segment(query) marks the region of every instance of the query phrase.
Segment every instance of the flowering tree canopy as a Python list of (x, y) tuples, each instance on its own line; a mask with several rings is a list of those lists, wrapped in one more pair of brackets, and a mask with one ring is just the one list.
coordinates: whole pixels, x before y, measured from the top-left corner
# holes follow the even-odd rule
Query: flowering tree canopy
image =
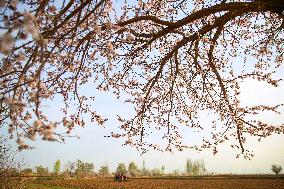
[[(244, 147), (246, 135), (265, 137), (275, 133), (284, 133), (284, 125), (274, 125), (256, 119), (254, 115), (263, 112), (281, 113), (282, 104), (268, 105), (243, 106), (240, 101), (240, 83), (249, 78), (256, 79), (277, 87), (282, 79), (274, 76), (283, 64), (283, 36), (284, 0), (192, 0), (141, 0), (120, 2), (109, 0), (72, 0), (59, 2), (51, 0), (0, 0), (1, 33), (0, 44), (1, 58), (0, 83), (1, 125), (8, 125), (9, 133), (16, 138), (20, 149), (28, 148), (24, 141), (25, 138), (33, 139), (38, 135), (49, 141), (64, 140), (64, 134), (55, 133), (54, 127), (65, 126), (67, 134), (77, 125), (85, 126), (84, 115), (90, 115), (91, 120), (103, 125), (106, 120), (92, 106), (95, 102), (95, 97), (90, 97), (80, 93), (80, 86), (87, 85), (91, 82), (95, 84), (98, 90), (111, 91), (119, 98), (122, 94), (130, 98), (125, 101), (134, 105), (136, 113), (131, 119), (118, 116), (121, 132), (110, 134), (116, 138), (125, 138), (125, 144), (146, 151), (151, 148), (163, 151), (182, 150), (190, 147), (199, 150), (212, 147), (214, 155), (217, 151), (216, 146), (226, 140), (237, 140), (236, 146), (247, 158), (251, 154)], [(65, 103), (61, 110), (65, 115), (57, 122), (51, 121), (42, 109), (41, 104), (60, 95)], [(209, 128), (211, 134), (209, 138), (204, 137), (201, 145), (188, 145), (183, 143), (181, 127), (204, 130)], [(214, 118), (205, 128), (200, 122), (202, 112), (210, 112)], [(161, 134), (162, 143), (152, 143), (148, 138), (151, 132)], [(70, 110), (75, 106), (76, 112)]]

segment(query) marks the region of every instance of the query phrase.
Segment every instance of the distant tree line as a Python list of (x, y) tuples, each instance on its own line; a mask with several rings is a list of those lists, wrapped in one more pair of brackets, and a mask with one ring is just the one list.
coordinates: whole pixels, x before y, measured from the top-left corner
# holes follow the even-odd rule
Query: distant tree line
[(102, 165), (99, 169), (98, 172), (95, 172), (94, 169), (95, 168), (93, 163), (85, 162), (78, 160), (71, 162), (70, 161), (66, 163), (63, 170), (62, 169), (61, 162), (60, 160), (56, 160), (53, 166), (53, 170), (49, 171), (48, 167), (45, 167), (41, 165), (35, 167), (35, 172), (30, 168), (26, 168), (21, 171), (22, 174), (26, 175), (30, 175), (35, 174), (41, 176), (54, 175), (54, 176), (58, 175), (74, 177), (74, 176), (79, 177), (92, 176), (96, 175), (97, 176), (103, 176), (101, 177), (111, 176), (116, 173), (122, 173), (127, 175), (131, 177), (144, 176), (161, 176), (165, 174), (165, 166), (160, 167), (162, 168), (147, 169), (145, 165), (145, 161), (143, 159), (143, 164), (141, 170), (138, 166), (134, 161), (131, 161), (128, 165), (127, 167), (125, 163), (119, 163), (114, 173), (111, 173), (107, 164)]
[(74, 162), (68, 162), (66, 165), (66, 169), (65, 167), (64, 173), (70, 176), (82, 176), (93, 175), (94, 173), (94, 164), (92, 163), (84, 162), (80, 160), (78, 160)]
[[(53, 167), (53, 169), (50, 173), (48, 167), (38, 166), (35, 167), (35, 173), (32, 172), (34, 171), (30, 168), (23, 169), (20, 173), (26, 175), (30, 175), (35, 174), (39, 176), (56, 175), (75, 177), (98, 176), (105, 177), (112, 176), (116, 173), (121, 173), (130, 177), (148, 177), (171, 176), (192, 176), (205, 175), (210, 174), (206, 168), (204, 159), (197, 159), (193, 160), (189, 158), (186, 161), (184, 171), (177, 169), (171, 171), (167, 173), (165, 171), (165, 166), (161, 166), (160, 168), (156, 168), (150, 169), (146, 168), (145, 160), (144, 159), (142, 165), (141, 169), (134, 161), (129, 162), (128, 166), (124, 163), (119, 163), (115, 171), (111, 173), (107, 164), (102, 165), (96, 173), (94, 170), (94, 163), (84, 162), (80, 160), (77, 160), (73, 162), (67, 162), (67, 163), (62, 171), (61, 166), (61, 160), (56, 160)], [(282, 166), (274, 164), (271, 167), (271, 171), (277, 175), (282, 171)]]
[(128, 168), (124, 163), (119, 163), (117, 169), (116, 168), (116, 173), (120, 173), (127, 174), (131, 177), (146, 176), (163, 176), (165, 173), (165, 167), (163, 166), (160, 168), (147, 169), (145, 165), (145, 160), (143, 160), (142, 168), (140, 170), (139, 168), (135, 163), (134, 161), (133, 161), (128, 164)]

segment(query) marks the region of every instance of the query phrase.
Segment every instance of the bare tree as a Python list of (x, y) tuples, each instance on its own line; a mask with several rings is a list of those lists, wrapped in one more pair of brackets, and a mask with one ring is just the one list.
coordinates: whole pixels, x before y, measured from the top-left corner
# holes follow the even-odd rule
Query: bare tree
[[(64, 1), (60, 4), (47, 0), (40, 1), (22, 0), (17, 4), (13, 1), (1, 1), (1, 29), (3, 34), (0, 40), (0, 51), (4, 54), (1, 62), (0, 81), (1, 126), (9, 122), (9, 132), (17, 138), (21, 150), (29, 147), (22, 141), (26, 137), (32, 139), (37, 135), (41, 135), (43, 139), (52, 141), (64, 139), (65, 134), (56, 133), (55, 128), (60, 125), (65, 126), (67, 134), (77, 125), (85, 125), (84, 115), (90, 115), (92, 120), (102, 125), (106, 120), (91, 107), (93, 98), (80, 93), (80, 87), (93, 81), (98, 90), (111, 91), (119, 98), (122, 92), (130, 97), (125, 101), (134, 104), (136, 115), (129, 119), (118, 116), (121, 132), (110, 134), (115, 138), (125, 138), (125, 144), (134, 146), (145, 152), (151, 148), (162, 151), (181, 150), (191, 148), (198, 150), (212, 147), (214, 155), (217, 151), (217, 145), (225, 140), (237, 141), (232, 147), (238, 147), (245, 157), (253, 155), (243, 146), (248, 135), (264, 137), (277, 133), (283, 133), (283, 124), (274, 125), (259, 119), (255, 115), (264, 112), (281, 113), (281, 103), (272, 105), (263, 104), (244, 106), (240, 104), (240, 83), (250, 78), (278, 87), (282, 78), (276, 75), (283, 62), (283, 20), (284, 0), (247, 0), (213, 1), (197, 0), (193, 1), (181, 0), (170, 1), (164, 0), (139, 1), (130, 3), (116, 4), (110, 0), (90, 1)], [(49, 120), (41, 106), (44, 102), (61, 95), (65, 105), (62, 109), (65, 115), (56, 122)], [(209, 129), (212, 134), (210, 138), (204, 138), (202, 144), (189, 145), (184, 143), (179, 128), (185, 127), (196, 129)], [(205, 127), (199, 123), (203, 112), (209, 112), (217, 118)], [(149, 142), (148, 138), (152, 132), (158, 134), (164, 142), (155, 143)], [(75, 105), (76, 112), (71, 111)]]
[(282, 170), (282, 168), (279, 164), (278, 166), (274, 164), (271, 166), (271, 168), (272, 172), (276, 174), (277, 176)]

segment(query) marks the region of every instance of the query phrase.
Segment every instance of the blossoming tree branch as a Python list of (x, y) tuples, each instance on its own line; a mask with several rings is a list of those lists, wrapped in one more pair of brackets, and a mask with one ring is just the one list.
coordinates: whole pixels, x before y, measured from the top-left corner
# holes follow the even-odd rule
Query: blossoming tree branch
[[(275, 125), (257, 119), (254, 115), (265, 112), (281, 113), (282, 102), (274, 105), (266, 105), (244, 106), (240, 101), (240, 83), (250, 78), (278, 87), (282, 79), (274, 76), (283, 64), (283, 36), (284, 0), (278, 0), (151, 0), (124, 1), (101, 0), (72, 0), (59, 2), (50, 0), (0, 0), (1, 35), (0, 42), (1, 59), (0, 82), (0, 100), (1, 112), (0, 123), (2, 127), (7, 126), (10, 136), (16, 139), (20, 149), (30, 148), (25, 141), (29, 139), (33, 140), (40, 135), (44, 140), (55, 141), (63, 140), (77, 126), (84, 126), (86, 116), (98, 124), (104, 124), (107, 119), (96, 112), (96, 98), (81, 94), (80, 87), (91, 83), (95, 84), (98, 90), (113, 92), (119, 98), (122, 94), (130, 98), (125, 101), (134, 105), (136, 113), (132, 118), (127, 119), (118, 115), (119, 133), (111, 133), (111, 137), (125, 139), (125, 144), (136, 147), (144, 152), (152, 148), (163, 151), (181, 150), (191, 148), (198, 150), (211, 147), (216, 154), (218, 144), (227, 140), (236, 141), (234, 145), (246, 158), (252, 155), (245, 147), (246, 138), (250, 136), (264, 137), (277, 133), (284, 133), (283, 124)], [(60, 97), (65, 102), (61, 108), (64, 116), (56, 122), (49, 119), (42, 107), (42, 103)], [(211, 133), (209, 139), (204, 136), (202, 144), (185, 145), (181, 127), (200, 130), (209, 129)], [(205, 127), (200, 123), (202, 112), (210, 112), (214, 118)], [(160, 133), (161, 143), (153, 143), (147, 138), (152, 133)], [(64, 127), (67, 133), (56, 133), (56, 127)]]

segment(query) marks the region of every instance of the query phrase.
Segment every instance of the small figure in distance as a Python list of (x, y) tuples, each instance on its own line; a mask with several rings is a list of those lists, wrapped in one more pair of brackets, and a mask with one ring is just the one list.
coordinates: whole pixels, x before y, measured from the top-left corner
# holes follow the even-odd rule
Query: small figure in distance
[(114, 180), (115, 182), (119, 182), (120, 179), (118, 178), (120, 177), (119, 173), (115, 173)]
[(119, 182), (123, 182), (123, 173), (120, 173), (119, 176)]
[(123, 182), (127, 181), (127, 178), (126, 174), (122, 173), (115, 173), (114, 177), (114, 181), (117, 182)]
[(126, 174), (124, 174), (122, 175), (123, 179), (122, 179), (125, 183), (127, 181), (127, 177)]

